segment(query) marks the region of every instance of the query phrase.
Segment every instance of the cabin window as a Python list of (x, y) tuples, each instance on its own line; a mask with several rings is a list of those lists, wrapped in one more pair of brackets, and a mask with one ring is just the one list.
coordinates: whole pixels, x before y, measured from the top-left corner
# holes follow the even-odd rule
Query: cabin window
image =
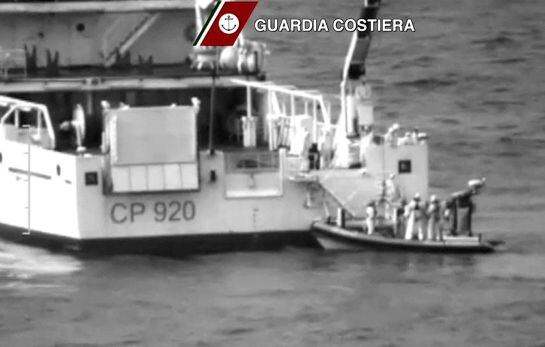
[(252, 152), (254, 153), (233, 153), (225, 154), (226, 168), (226, 173), (249, 172), (274, 172), (279, 170), (279, 162), (278, 153), (274, 152), (268, 152), (258, 153)]
[(398, 173), (401, 174), (408, 174), (412, 172), (412, 164), (411, 160), (399, 160), (398, 165)]
[(19, 115), (19, 125), (21, 128), (28, 127), (37, 127), (43, 123), (43, 120), (41, 116), (37, 111), (34, 110), (30, 112), (20, 112)]

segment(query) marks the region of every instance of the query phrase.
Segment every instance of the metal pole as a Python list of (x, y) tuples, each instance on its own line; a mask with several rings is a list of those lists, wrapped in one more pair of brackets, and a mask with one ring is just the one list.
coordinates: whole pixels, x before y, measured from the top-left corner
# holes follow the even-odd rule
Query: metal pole
[(251, 118), (253, 116), (252, 113), (252, 95), (250, 86), (247, 86), (246, 90), (247, 104), (247, 114), (248, 118)]
[(26, 205), (27, 213), (27, 231), (22, 234), (25, 235), (31, 235), (31, 142), (30, 129), (30, 125), (26, 125), (23, 127), (27, 129), (27, 163), (27, 207)]
[(209, 145), (208, 143), (209, 150), (209, 154), (212, 155), (214, 154), (214, 139), (213, 141), (214, 133), (214, 126), (215, 98), (216, 80), (217, 72), (219, 57), (219, 51), (217, 47), (215, 48), (216, 54), (216, 60), (213, 65), (212, 76), (212, 83), (210, 99), (210, 103), (209, 126)]

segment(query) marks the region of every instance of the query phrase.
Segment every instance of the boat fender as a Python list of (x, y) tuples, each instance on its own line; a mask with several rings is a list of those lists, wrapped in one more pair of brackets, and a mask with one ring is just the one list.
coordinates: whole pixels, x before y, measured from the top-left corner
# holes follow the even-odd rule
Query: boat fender
[(346, 222), (346, 211), (342, 208), (338, 208), (337, 211), (336, 225), (341, 228), (345, 228)]

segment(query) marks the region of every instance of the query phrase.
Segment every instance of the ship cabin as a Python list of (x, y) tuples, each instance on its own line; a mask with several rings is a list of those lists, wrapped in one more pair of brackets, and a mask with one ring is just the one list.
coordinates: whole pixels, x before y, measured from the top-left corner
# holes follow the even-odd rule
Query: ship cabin
[[(0, 1), (0, 95), (5, 95), (0, 110), (4, 116), (2, 121), (4, 138), (25, 143), (29, 140), (45, 149), (81, 155), (104, 155), (110, 158), (107, 166), (111, 172), (110, 190), (117, 192), (139, 191), (126, 186), (127, 180), (115, 185), (116, 176), (131, 175), (149, 164), (146, 170), (179, 170), (189, 183), (172, 186), (189, 190), (197, 189), (197, 158), (203, 150), (211, 156), (225, 152), (246, 152), (259, 153), (247, 158), (229, 157), (237, 162), (223, 165), (228, 170), (239, 168), (262, 170), (279, 169), (278, 155), (261, 155), (261, 148), (269, 153), (269, 147), (263, 135), (265, 93), (233, 81), (234, 77), (245, 82), (264, 81), (265, 45), (241, 37), (235, 47), (219, 48), (193, 47), (193, 42), (210, 10), (211, 1), (167, 0), (141, 1), (122, 0), (118, 1)], [(250, 126), (256, 130), (250, 146), (243, 134), (243, 127)], [(148, 184), (150, 190), (164, 190), (166, 184)], [(26, 100), (31, 111), (32, 115), (24, 113)], [(157, 167), (175, 163), (181, 167)], [(36, 136), (43, 131), (48, 136)]]
[[(117, 1), (0, 1), (0, 95), (5, 95), (0, 105), (3, 138), (25, 144), (30, 142), (42, 149), (84, 158), (95, 157), (87, 168), (102, 172), (104, 194), (176, 191), (199, 191), (203, 182), (212, 182), (224, 177), (226, 198), (282, 197), (286, 179), (295, 182), (312, 182), (320, 177), (305, 175), (308, 171), (334, 167), (333, 154), (340, 152), (340, 137), (346, 136), (349, 124), (333, 126), (331, 104), (319, 93), (264, 82), (265, 45), (241, 36), (234, 47), (214, 48), (193, 47), (193, 42), (211, 8), (212, 1), (173, 0)], [(368, 169), (377, 177), (369, 178), (371, 187), (375, 187), (377, 179), (385, 175), (385, 168), (402, 175), (408, 191), (414, 191), (415, 181), (427, 195), (427, 148), (395, 147), (386, 166), (382, 146), (369, 149)], [(353, 107), (364, 119), (372, 118), (372, 107), (365, 101)]]

